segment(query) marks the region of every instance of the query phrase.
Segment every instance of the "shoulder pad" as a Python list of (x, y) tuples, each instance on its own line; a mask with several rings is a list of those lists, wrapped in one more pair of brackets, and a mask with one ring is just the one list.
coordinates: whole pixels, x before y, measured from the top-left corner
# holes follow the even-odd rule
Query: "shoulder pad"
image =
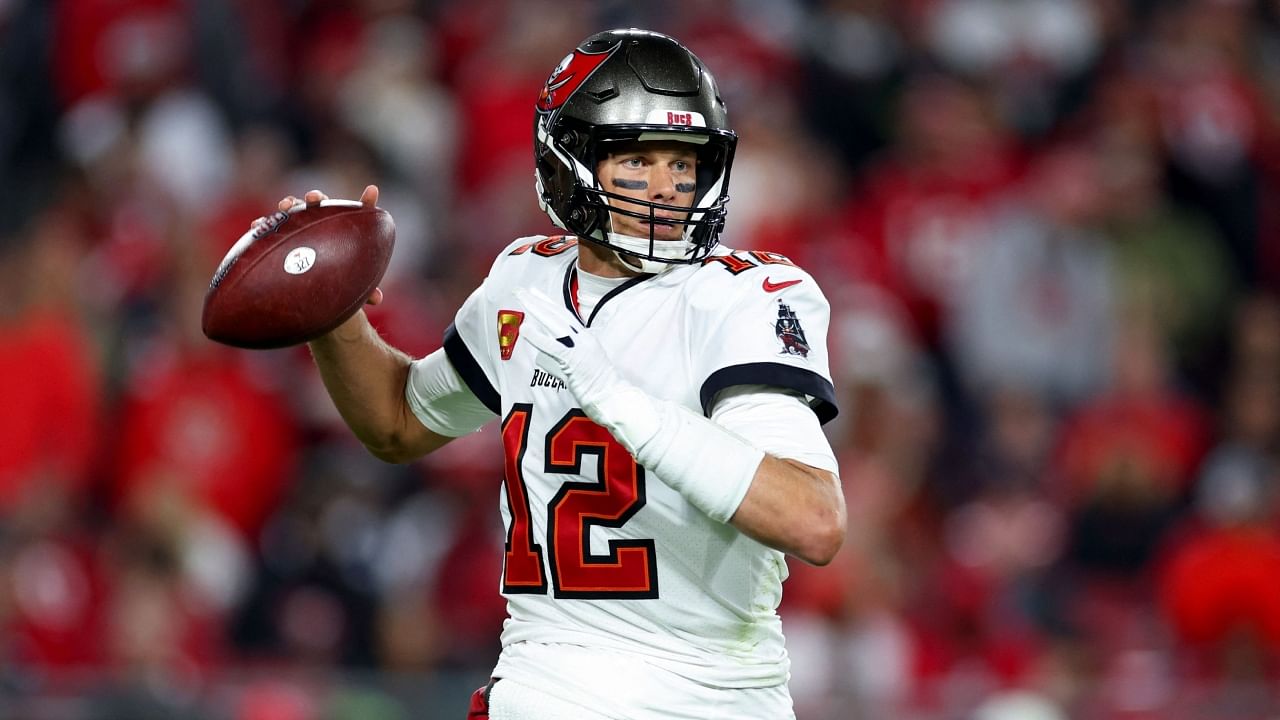
[(558, 235), (554, 236), (536, 236), (521, 238), (511, 244), (501, 252), (503, 256), (515, 256), (528, 254), (533, 257), (553, 257), (561, 254), (577, 246), (578, 238), (568, 235)]
[(748, 251), (735, 250), (720, 254), (712, 255), (702, 261), (702, 268), (707, 271), (716, 269), (734, 276), (760, 268), (783, 267), (798, 268), (798, 266), (787, 257), (778, 253), (756, 250)]

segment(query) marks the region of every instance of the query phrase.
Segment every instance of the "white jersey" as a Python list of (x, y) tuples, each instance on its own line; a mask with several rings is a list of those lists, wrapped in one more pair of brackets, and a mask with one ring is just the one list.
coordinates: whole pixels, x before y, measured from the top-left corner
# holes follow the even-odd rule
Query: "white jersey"
[[(536, 365), (537, 349), (519, 337), (524, 309), (512, 293), (517, 287), (537, 288), (576, 313), (577, 247), (573, 238), (540, 236), (517, 241), (502, 251), (485, 281), (463, 305), (445, 336), (444, 351), (470, 391), (501, 419), (506, 473), (501, 509), (507, 536), (502, 588), (510, 614), (502, 636), (504, 650), (495, 677), (520, 672), (512, 663), (543, 662), (529, 646), (554, 645), (624, 651), (703, 688), (785, 688), (789, 666), (776, 609), (787, 572), (784, 555), (703, 514), (657, 477), (638, 466), (629, 453), (579, 409), (570, 390)], [(836, 415), (826, 347), (830, 307), (812, 277), (777, 254), (720, 250), (705, 262), (627, 281), (599, 301), (589, 317), (583, 317), (623, 378), (652, 395), (707, 414), (719, 391), (743, 385), (765, 385), (800, 392), (823, 423)], [(560, 669), (543, 668), (564, 683), (575, 681)], [(573, 670), (580, 679), (592, 662)], [(594, 681), (581, 679), (588, 693)]]

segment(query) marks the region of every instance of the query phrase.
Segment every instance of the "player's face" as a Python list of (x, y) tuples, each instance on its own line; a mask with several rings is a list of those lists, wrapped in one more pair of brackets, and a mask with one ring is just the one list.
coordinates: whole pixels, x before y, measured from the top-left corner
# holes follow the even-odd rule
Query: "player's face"
[[(604, 190), (613, 194), (665, 205), (691, 207), (695, 198), (696, 152), (689, 144), (676, 141), (636, 141), (617, 144), (597, 166), (598, 178)], [(686, 226), (661, 222), (662, 218), (685, 219), (689, 214), (663, 210), (654, 210), (653, 236), (659, 240), (678, 240)], [(647, 239), (650, 235), (649, 220), (612, 213), (613, 232)], [(610, 204), (621, 209), (648, 214), (648, 207), (610, 198)]]

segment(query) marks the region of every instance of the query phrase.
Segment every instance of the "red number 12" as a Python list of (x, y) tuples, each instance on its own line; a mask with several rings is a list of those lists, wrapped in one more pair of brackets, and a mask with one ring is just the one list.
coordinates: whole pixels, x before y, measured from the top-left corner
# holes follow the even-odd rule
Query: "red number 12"
[[(591, 527), (620, 528), (646, 504), (644, 470), (608, 432), (576, 409), (566, 414), (546, 436), (544, 472), (547, 477), (557, 474), (580, 475), (587, 455), (596, 457), (596, 482), (565, 482), (547, 504), (546, 543), (551, 549), (550, 572), (555, 598), (654, 598), (658, 596), (655, 547), (652, 539), (609, 540), (607, 555), (599, 556), (590, 554)], [(547, 593), (542, 546), (535, 541), (523, 465), (533, 407), (529, 404), (516, 404), (501, 425), (505, 455), (505, 486), (511, 519), (507, 534), (503, 588), (506, 593)]]

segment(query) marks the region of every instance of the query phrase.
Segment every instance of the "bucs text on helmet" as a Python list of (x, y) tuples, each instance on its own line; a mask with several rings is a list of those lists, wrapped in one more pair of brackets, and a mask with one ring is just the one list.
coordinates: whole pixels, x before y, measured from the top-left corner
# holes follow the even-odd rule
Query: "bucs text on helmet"
[[(728, 126), (725, 108), (711, 74), (694, 54), (671, 37), (650, 31), (631, 29), (601, 32), (586, 39), (557, 65), (536, 102), (534, 129), (535, 177), (540, 206), (558, 227), (611, 248), (645, 272), (659, 272), (673, 264), (697, 263), (707, 257), (717, 244), (726, 217), (727, 189), (737, 136)], [(602, 188), (596, 174), (597, 161), (607, 155), (607, 143), (625, 140), (675, 140), (694, 144), (697, 155), (695, 199), (692, 208), (670, 206), (617, 195)], [(687, 213), (687, 219), (662, 221), (684, 226), (680, 240), (658, 240), (653, 229), (654, 211)], [(639, 238), (612, 232), (611, 213), (619, 213), (649, 221), (649, 238)], [(625, 201), (633, 210), (610, 206), (609, 199)]]

